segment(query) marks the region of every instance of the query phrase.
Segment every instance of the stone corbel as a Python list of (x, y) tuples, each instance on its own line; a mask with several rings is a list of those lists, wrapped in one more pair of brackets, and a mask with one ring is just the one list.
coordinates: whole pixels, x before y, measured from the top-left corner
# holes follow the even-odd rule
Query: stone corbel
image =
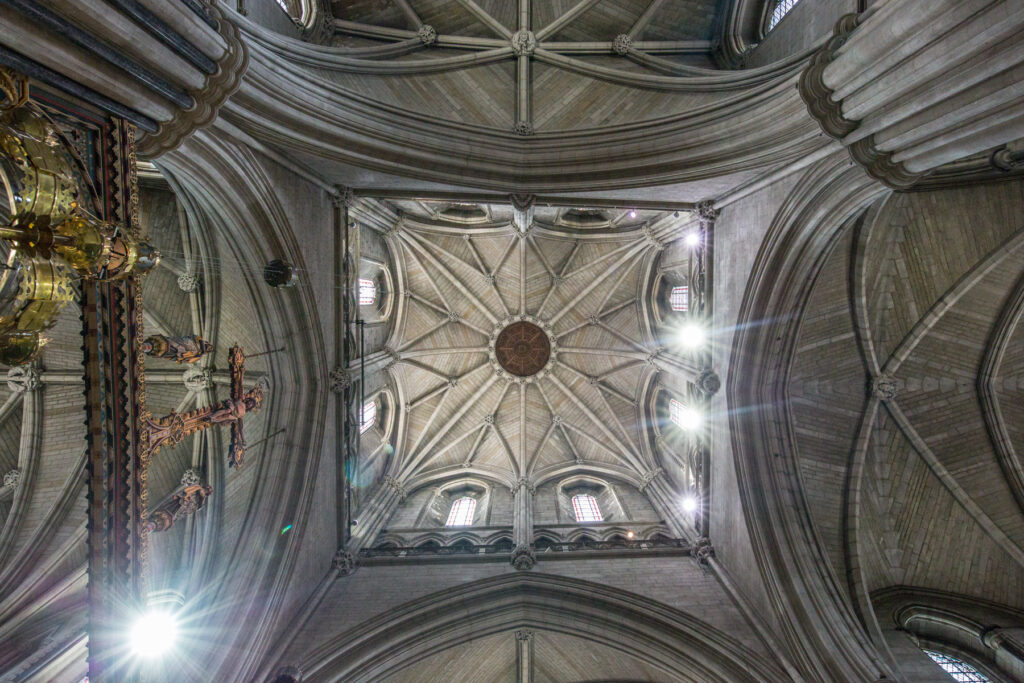
[(237, 90), (248, 67), (248, 51), (240, 37), (238, 27), (226, 18), (223, 12), (214, 4), (207, 7), (210, 16), (218, 23), (218, 31), (227, 44), (227, 50), (218, 63), (218, 71), (210, 76), (202, 89), (190, 93), (196, 103), (191, 109), (178, 111), (171, 120), (161, 123), (157, 132), (143, 137), (136, 148), (140, 157), (150, 159), (158, 157), (179, 147), (187, 137), (197, 130), (213, 123), (225, 101)]

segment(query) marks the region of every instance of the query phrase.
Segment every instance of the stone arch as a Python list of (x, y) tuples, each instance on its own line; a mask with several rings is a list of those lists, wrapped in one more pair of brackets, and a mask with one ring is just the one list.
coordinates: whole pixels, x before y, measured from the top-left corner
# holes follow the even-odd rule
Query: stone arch
[(413, 665), (430, 655), (485, 636), (522, 628), (533, 628), (578, 635), (625, 653), (644, 652), (650, 664), (676, 680), (726, 680), (738, 682), (783, 680), (784, 674), (771, 663), (722, 632), (689, 615), (635, 594), (586, 581), (531, 572), (488, 578), (421, 598), (370, 620), (316, 649), (301, 666), (309, 681), (343, 680), (350, 681), (379, 680)]

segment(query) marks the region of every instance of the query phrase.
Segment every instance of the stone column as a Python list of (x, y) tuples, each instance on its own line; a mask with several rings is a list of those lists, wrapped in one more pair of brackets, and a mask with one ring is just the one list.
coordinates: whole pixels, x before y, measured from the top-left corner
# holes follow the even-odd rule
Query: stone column
[(536, 488), (524, 477), (518, 480), (512, 489), (514, 510), (513, 525), (513, 538), (515, 546), (511, 556), (511, 563), (517, 570), (529, 570), (537, 563), (535, 553), (532, 547), (533, 535), (533, 498)]
[(515, 632), (516, 642), (516, 661), (517, 683), (533, 683), (533, 647), (534, 631), (529, 629), (522, 629)]
[(934, 0), (925, 4), (914, 0), (889, 0), (862, 14), (845, 15), (835, 26), (834, 37), (818, 51), (800, 77), (799, 90), (811, 113), (826, 133), (842, 141), (854, 159), (876, 178), (894, 188), (906, 188), (941, 165), (996, 147), (1024, 136), (1024, 110), (1018, 105), (1024, 94), (1024, 4), (1007, 0)]

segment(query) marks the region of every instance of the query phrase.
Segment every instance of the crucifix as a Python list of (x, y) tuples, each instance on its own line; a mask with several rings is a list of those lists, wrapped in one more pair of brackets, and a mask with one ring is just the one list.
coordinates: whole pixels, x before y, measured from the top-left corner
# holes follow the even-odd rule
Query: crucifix
[(186, 437), (216, 425), (230, 425), (231, 435), (229, 451), (229, 467), (242, 467), (246, 449), (243, 422), (244, 415), (259, 412), (267, 389), (263, 382), (246, 391), (244, 387), (245, 353), (237, 344), (231, 347), (228, 358), (231, 378), (230, 397), (218, 403), (181, 414), (174, 411), (158, 419), (148, 414), (143, 421), (143, 442), (145, 450), (150, 457), (163, 446), (176, 444)]

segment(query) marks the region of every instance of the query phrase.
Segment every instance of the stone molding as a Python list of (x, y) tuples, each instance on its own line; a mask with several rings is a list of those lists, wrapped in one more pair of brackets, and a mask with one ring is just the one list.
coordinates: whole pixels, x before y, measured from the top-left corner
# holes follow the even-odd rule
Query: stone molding
[(338, 572), (338, 576), (348, 576), (355, 572), (358, 567), (357, 558), (350, 551), (343, 549), (339, 549), (336, 553), (333, 559), (332, 564), (333, 569)]
[(186, 369), (182, 376), (182, 380), (186, 388), (190, 391), (199, 391), (212, 388), (214, 385), (213, 370), (206, 368), (191, 366)]
[(528, 56), (533, 54), (537, 47), (537, 41), (536, 37), (532, 31), (524, 29), (519, 29), (511, 38), (511, 47), (516, 56)]
[(424, 24), (417, 29), (417, 37), (423, 45), (430, 46), (437, 43), (438, 35), (436, 30), (432, 25)]
[(2, 488), (16, 488), (20, 483), (22, 476), (21, 470), (16, 468), (10, 470), (4, 474)]
[(628, 55), (633, 46), (633, 40), (628, 34), (619, 34), (614, 39), (612, 45), (612, 49), (615, 54), (622, 56)]
[(195, 273), (184, 273), (177, 278), (177, 284), (180, 290), (187, 293), (195, 292), (198, 289), (201, 279), (199, 275)]
[(198, 129), (203, 128), (214, 122), (222, 105), (240, 86), (249, 64), (248, 48), (241, 39), (238, 27), (226, 18), (225, 14), (214, 4), (206, 8), (218, 25), (218, 31), (227, 44), (227, 51), (218, 63), (218, 71), (209, 77), (201, 90), (190, 92), (196, 104), (190, 109), (178, 111), (171, 120), (161, 123), (158, 132), (144, 136), (138, 144), (137, 152), (140, 157), (151, 159), (178, 148), (186, 138)]

